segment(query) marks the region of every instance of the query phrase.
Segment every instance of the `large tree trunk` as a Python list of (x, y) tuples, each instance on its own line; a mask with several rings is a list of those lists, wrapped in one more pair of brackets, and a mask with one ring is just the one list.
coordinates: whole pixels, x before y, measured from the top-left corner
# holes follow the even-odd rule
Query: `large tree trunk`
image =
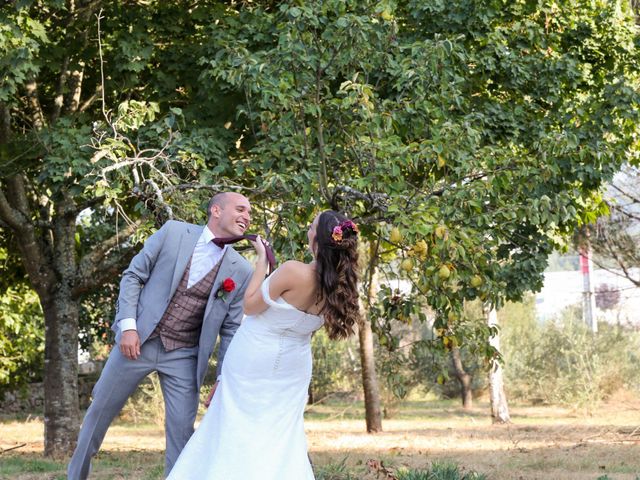
[(55, 205), (56, 216), (53, 220), (53, 230), (54, 238), (52, 263), (58, 281), (51, 290), (50, 295), (41, 295), (41, 301), (45, 317), (45, 370), (44, 374), (45, 398), (44, 406), (45, 424), (45, 455), (59, 458), (67, 456), (73, 452), (79, 431), (78, 366), (79, 301), (72, 293), (76, 283), (77, 261), (75, 246), (76, 217), (73, 202), (65, 194), (63, 199)]
[[(40, 209), (33, 189), (22, 174), (4, 180), (6, 190), (0, 189), (0, 217), (14, 233), (16, 242), (21, 254), (22, 261), (32, 286), (39, 296), (45, 319), (45, 356), (44, 379), (45, 401), (44, 409), (45, 425), (45, 455), (60, 458), (72, 453), (77, 438), (79, 419), (77, 376), (79, 309), (79, 301), (73, 290), (77, 282), (77, 256), (75, 247), (76, 211), (74, 204), (64, 191), (59, 202), (51, 209)], [(33, 221), (34, 212), (40, 213), (39, 224)], [(49, 216), (52, 209), (54, 216)]]
[(460, 384), (461, 390), (462, 403), (464, 409), (471, 409), (473, 405), (471, 383), (472, 385), (472, 376), (464, 370), (464, 366), (463, 366), (459, 347), (454, 346), (451, 351), (452, 360), (456, 376)]
[[(496, 362), (491, 370), (489, 374), (491, 413), (493, 423), (510, 423), (510, 418), (507, 400), (504, 388), (503, 373), (502, 366)], [(497, 326), (498, 322), (496, 309), (487, 307), (486, 312), (487, 322), (490, 327)], [(499, 351), (500, 344), (498, 333), (490, 339), (490, 344)]]
[[(382, 417), (380, 395), (375, 365), (373, 338), (373, 334), (371, 326), (371, 322), (368, 316), (369, 308), (365, 308), (364, 314), (359, 325), (359, 344), (364, 395), (365, 399), (365, 408), (367, 432), (373, 433), (382, 431)], [(377, 277), (376, 254), (375, 249), (372, 245), (369, 254), (369, 268), (367, 278), (367, 306), (376, 301), (377, 296)]]
[(63, 458), (73, 452), (79, 431), (78, 370), (78, 339), (79, 307), (78, 302), (63, 294), (58, 294), (42, 304), (46, 323), (44, 384), (45, 396), (44, 406), (45, 434), (45, 455), (58, 458)]

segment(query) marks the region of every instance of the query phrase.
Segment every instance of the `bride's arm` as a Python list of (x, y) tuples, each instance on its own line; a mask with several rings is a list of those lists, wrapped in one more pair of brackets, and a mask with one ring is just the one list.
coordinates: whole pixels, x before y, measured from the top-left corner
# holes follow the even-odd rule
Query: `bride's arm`
[(265, 278), (267, 271), (268, 263), (265, 248), (259, 235), (255, 241), (251, 241), (256, 251), (257, 257), (256, 265), (252, 276), (246, 289), (244, 296), (243, 308), (245, 315), (252, 315), (264, 311), (267, 307), (266, 303), (262, 300), (260, 289), (261, 285)]
[[(261, 286), (266, 272), (266, 259), (261, 262), (260, 258), (245, 294), (243, 307), (245, 315), (253, 315), (261, 313), (268, 308), (268, 304), (264, 300), (261, 290)], [(275, 299), (279, 298), (285, 292), (291, 289), (301, 279), (299, 262), (293, 261), (288, 261), (283, 264), (271, 275), (269, 283), (269, 293), (270, 298)]]

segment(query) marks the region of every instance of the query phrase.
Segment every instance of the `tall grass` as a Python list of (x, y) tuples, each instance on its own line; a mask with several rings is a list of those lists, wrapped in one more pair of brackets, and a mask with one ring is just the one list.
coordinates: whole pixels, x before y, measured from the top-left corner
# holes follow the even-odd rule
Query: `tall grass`
[(474, 472), (461, 472), (459, 467), (457, 465), (449, 463), (435, 463), (427, 470), (401, 470), (397, 472), (397, 480), (488, 480), (485, 475)]
[[(407, 469), (403, 468), (399, 469), (393, 474), (397, 480), (487, 480), (487, 476), (473, 472), (462, 472), (457, 465), (450, 463), (440, 463), (434, 462), (431, 467), (425, 470), (421, 469)], [(341, 461), (325, 465), (316, 469), (315, 476), (317, 480), (358, 480), (362, 477), (349, 470), (346, 465), (346, 458)]]

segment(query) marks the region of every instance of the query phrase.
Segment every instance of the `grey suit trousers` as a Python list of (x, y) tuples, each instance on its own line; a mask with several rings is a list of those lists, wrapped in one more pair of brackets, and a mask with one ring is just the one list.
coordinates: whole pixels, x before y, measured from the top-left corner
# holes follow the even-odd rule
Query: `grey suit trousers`
[(112, 421), (144, 378), (154, 371), (158, 371), (165, 404), (165, 422), (166, 450), (165, 473), (169, 472), (192, 434), (199, 398), (196, 376), (198, 347), (182, 348), (168, 352), (163, 347), (160, 339), (156, 337), (145, 342), (141, 347), (141, 356), (136, 360), (130, 360), (124, 357), (116, 345), (113, 349), (92, 394), (93, 399), (83, 421), (78, 440), (78, 444), (69, 464), (67, 473), (69, 480), (85, 480), (89, 475), (91, 458), (97, 452)]

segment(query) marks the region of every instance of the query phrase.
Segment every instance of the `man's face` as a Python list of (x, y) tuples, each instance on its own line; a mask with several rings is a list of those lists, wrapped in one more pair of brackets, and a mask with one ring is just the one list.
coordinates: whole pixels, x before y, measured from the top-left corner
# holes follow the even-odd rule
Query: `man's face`
[(222, 205), (213, 205), (211, 208), (211, 215), (208, 224), (209, 227), (216, 237), (224, 237), (242, 235), (247, 229), (250, 223), (251, 206), (247, 198), (240, 194), (230, 192), (224, 195)]

